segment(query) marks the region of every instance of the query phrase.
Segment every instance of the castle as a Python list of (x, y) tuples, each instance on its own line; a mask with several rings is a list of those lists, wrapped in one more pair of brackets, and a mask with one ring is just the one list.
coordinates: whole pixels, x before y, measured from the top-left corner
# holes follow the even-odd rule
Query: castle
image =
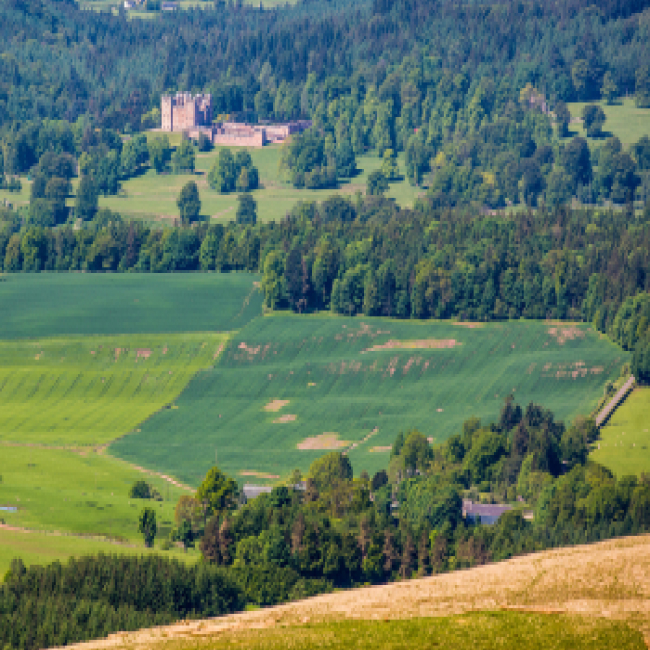
[(237, 146), (261, 147), (267, 144), (283, 142), (290, 134), (302, 132), (311, 126), (311, 121), (303, 120), (280, 124), (258, 125), (230, 122), (212, 123), (212, 99), (210, 94), (199, 94), (194, 96), (190, 93), (178, 93), (174, 96), (162, 96), (161, 103), (162, 131), (182, 132), (192, 139), (198, 139), (202, 132), (212, 144)]

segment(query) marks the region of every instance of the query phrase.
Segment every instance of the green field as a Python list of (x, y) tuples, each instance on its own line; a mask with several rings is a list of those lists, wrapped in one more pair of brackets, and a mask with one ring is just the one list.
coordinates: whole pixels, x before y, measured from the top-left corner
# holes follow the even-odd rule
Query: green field
[[(166, 536), (173, 523), (174, 508), (179, 496), (189, 493), (157, 476), (146, 474), (117, 459), (91, 452), (80, 453), (70, 450), (0, 445), (0, 505), (18, 507), (18, 512), (1, 511), (0, 516), (7, 525), (47, 531), (59, 531), (104, 537), (141, 544), (142, 538), (138, 531), (138, 516), (145, 505), (155, 508), (160, 536)], [(143, 478), (160, 492), (163, 501), (128, 499), (128, 492), (133, 483)]]
[[(553, 410), (563, 420), (593, 410), (607, 380), (617, 377), (628, 355), (584, 325), (557, 325), (541, 322), (505, 322), (470, 328), (445, 322), (392, 321), (385, 319), (279, 315), (254, 321), (232, 339), (215, 368), (199, 373), (176, 402), (177, 409), (161, 411), (141, 426), (141, 432), (124, 437), (111, 446), (112, 454), (173, 474), (196, 486), (217, 455), (219, 467), (243, 481), (245, 471), (284, 476), (295, 467), (306, 470), (313, 459), (326, 452), (321, 448), (298, 450), (297, 443), (324, 433), (339, 434), (357, 472), (386, 467), (389, 447), (398, 432), (415, 426), (437, 443), (458, 432), (464, 420), (475, 414), (487, 421), (497, 417), (505, 397), (511, 393), (524, 405), (533, 400)], [(391, 341), (421, 341), (410, 348), (369, 351), (371, 347)], [(424, 345), (449, 345), (452, 339), (457, 346), (422, 349)], [(264, 409), (275, 400), (289, 400), (286, 404), (276, 403), (273, 411)]]
[[(625, 147), (637, 142), (644, 135), (650, 136), (650, 109), (637, 108), (633, 98), (625, 98), (613, 105), (607, 105), (606, 101), (590, 102), (600, 105), (607, 117), (603, 130), (606, 136), (611, 135), (617, 136)], [(572, 117), (581, 118), (585, 103), (568, 103)], [(585, 131), (581, 122), (571, 124), (569, 128), (571, 135), (578, 135), (586, 137)], [(590, 145), (600, 146), (604, 140), (603, 138), (587, 138)]]
[(48, 339), (25, 341), (0, 342), (0, 441), (53, 445), (82, 446), (104, 444), (129, 431), (155, 412), (173, 401), (184, 388), (195, 372), (211, 365), (227, 340), (227, 334), (191, 333)]
[[(63, 535), (44, 534), (36, 532), (23, 532), (0, 528), (0, 584), (13, 559), (20, 558), (26, 566), (50, 564), (55, 561), (63, 562), (72, 557), (77, 557), (87, 555), (96, 555), (100, 553), (111, 554), (140, 555), (146, 553), (162, 553), (158, 548), (148, 549), (140, 544), (119, 544), (95, 539)], [(195, 561), (197, 556), (192, 553), (185, 554), (178, 550), (164, 552), (165, 555), (171, 555), (176, 559), (187, 561)]]
[(601, 431), (600, 439), (596, 444), (596, 449), (591, 453), (591, 458), (609, 468), (618, 476), (639, 474), (643, 472), (650, 473), (650, 388), (636, 388), (613, 414), (609, 422)]
[(100, 335), (181, 332), (228, 331), (239, 329), (261, 313), (262, 294), (254, 288), (259, 276), (243, 273), (221, 274), (102, 274), (62, 273), (58, 274), (15, 274), (3, 276), (0, 282), (0, 339), (77, 335)]
[(621, 622), (606, 619), (524, 612), (466, 612), (459, 616), (427, 618), (412, 618), (408, 620), (345, 620), (310, 623), (306, 625), (267, 627), (263, 629), (242, 629), (223, 633), (206, 638), (199, 632), (194, 639), (158, 641), (158, 646), (174, 650), (201, 650), (217, 646), (226, 650), (317, 650), (409, 650), (415, 648), (443, 650), (470, 648), (474, 650), (596, 650), (607, 648), (621, 650), (642, 650), (646, 648), (642, 633)]

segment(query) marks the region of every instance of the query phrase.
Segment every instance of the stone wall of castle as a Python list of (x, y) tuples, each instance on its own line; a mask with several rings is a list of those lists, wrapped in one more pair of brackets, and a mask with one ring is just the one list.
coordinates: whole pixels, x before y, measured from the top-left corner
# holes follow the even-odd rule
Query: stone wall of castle
[(161, 105), (162, 131), (181, 132), (201, 126), (210, 126), (212, 121), (212, 101), (210, 95), (198, 95), (194, 96), (189, 93), (178, 93), (174, 96), (162, 96)]

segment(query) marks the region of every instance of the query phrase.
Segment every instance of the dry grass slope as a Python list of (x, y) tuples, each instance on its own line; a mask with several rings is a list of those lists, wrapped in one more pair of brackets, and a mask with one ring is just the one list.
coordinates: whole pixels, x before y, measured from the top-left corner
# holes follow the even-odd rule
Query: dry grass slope
[[(102, 640), (77, 645), (82, 650), (104, 650), (123, 648), (163, 648), (168, 649), (226, 647), (258, 647), (260, 630), (272, 639), (276, 634), (292, 636), (290, 627), (348, 620), (379, 621), (425, 617), (445, 617), (473, 612), (504, 610), (568, 616), (567, 625), (578, 627), (596, 619), (620, 621), (641, 632), (650, 648), (650, 536), (637, 536), (588, 545), (543, 552), (473, 569), (426, 578), (320, 596), (300, 602), (203, 621), (182, 622), (175, 625), (130, 633), (119, 633)], [(538, 647), (551, 647), (541, 642)]]

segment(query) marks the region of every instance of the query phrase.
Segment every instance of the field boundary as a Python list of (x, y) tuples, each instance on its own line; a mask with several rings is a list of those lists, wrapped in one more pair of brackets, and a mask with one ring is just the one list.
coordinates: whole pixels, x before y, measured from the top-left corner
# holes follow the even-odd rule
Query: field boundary
[(635, 378), (632, 374), (625, 383), (614, 396), (605, 406), (601, 411), (596, 418), (596, 426), (599, 428), (608, 421), (610, 417), (616, 409), (624, 400), (634, 387), (636, 382)]

